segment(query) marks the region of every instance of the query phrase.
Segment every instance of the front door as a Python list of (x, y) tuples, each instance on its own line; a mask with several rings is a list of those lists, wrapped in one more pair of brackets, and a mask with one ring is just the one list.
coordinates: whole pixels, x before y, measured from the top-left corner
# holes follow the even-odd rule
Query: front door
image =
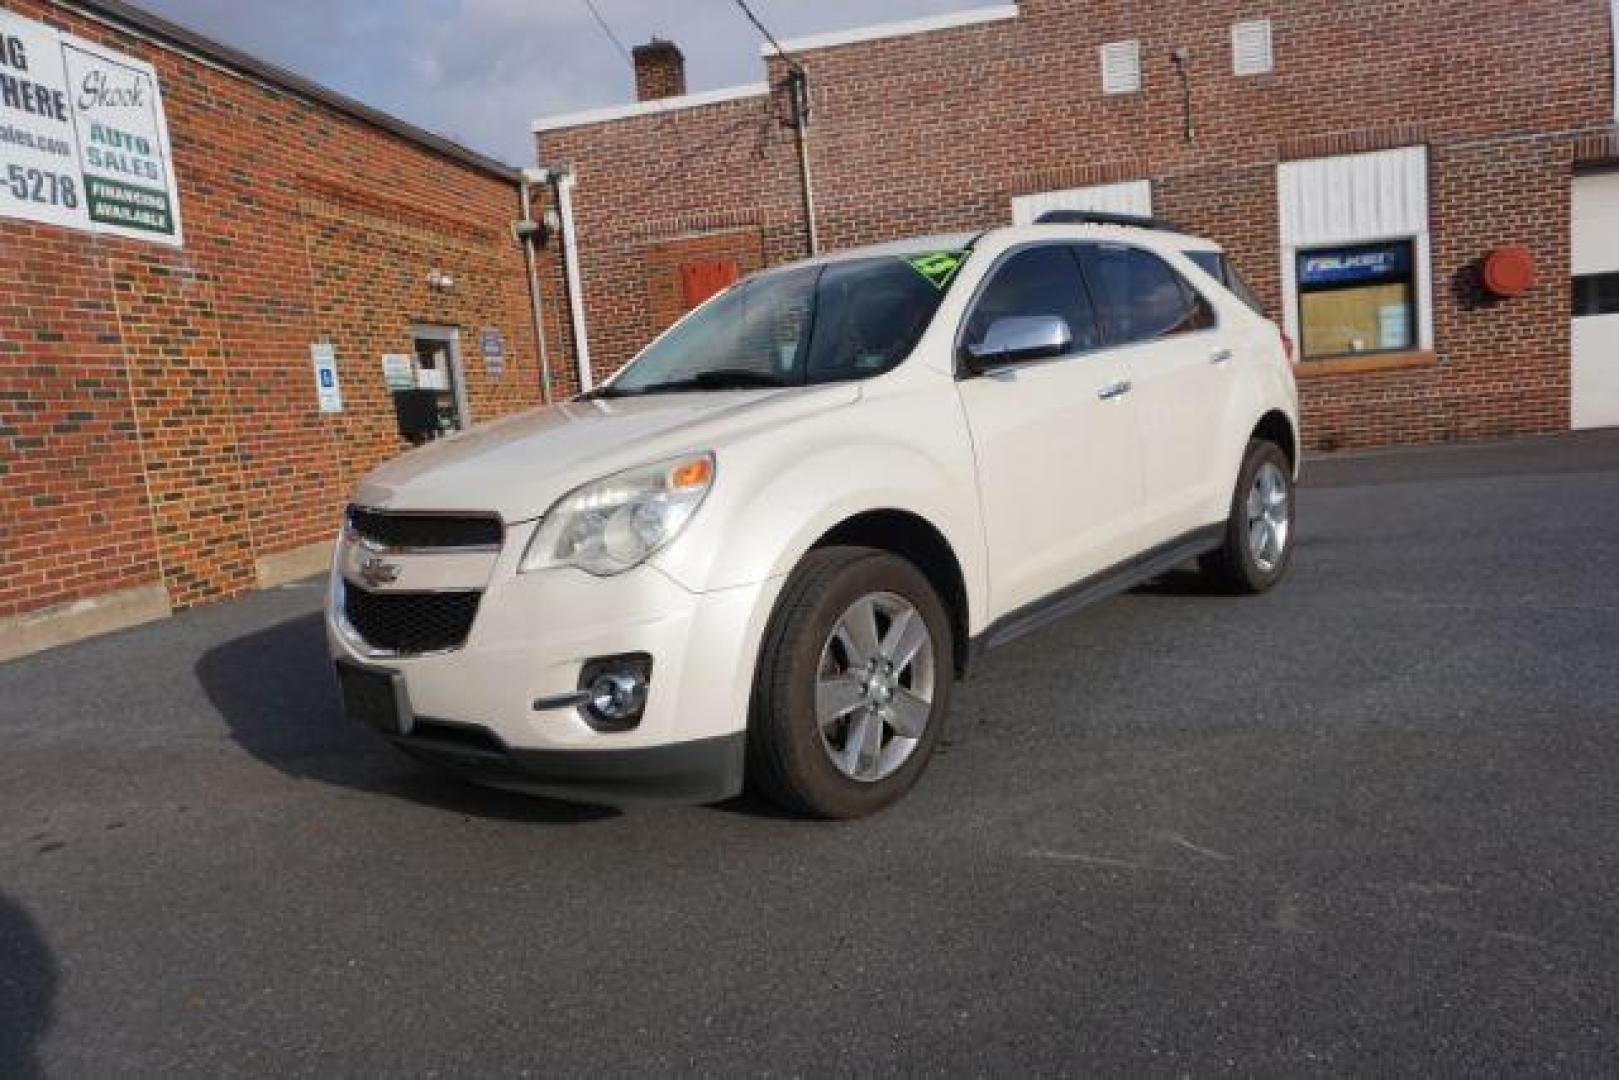
[(1060, 315), (1070, 328), (1074, 345), (1064, 356), (994, 366), (958, 384), (975, 451), (990, 567), (991, 618), (1000, 617), (1126, 559), (1134, 549), (1141, 492), (1137, 429), (1133, 409), (1128, 361), (1118, 352), (1102, 351), (1093, 308), (1071, 244), (1046, 244), (1017, 249), (1002, 259), (968, 315), (962, 336), (964, 343), (980, 342), (997, 319)]
[(1573, 315), (1571, 389), (1571, 419), (1574, 429), (1619, 426), (1619, 172), (1574, 177), (1572, 208)]

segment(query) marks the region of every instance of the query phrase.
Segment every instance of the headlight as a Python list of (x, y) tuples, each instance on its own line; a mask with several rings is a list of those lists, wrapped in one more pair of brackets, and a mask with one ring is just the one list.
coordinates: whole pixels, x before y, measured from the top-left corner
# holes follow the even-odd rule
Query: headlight
[(711, 486), (715, 470), (714, 455), (702, 453), (633, 469), (589, 483), (564, 496), (546, 513), (529, 544), (520, 565), (520, 573), (553, 567), (574, 566), (601, 577), (620, 573), (637, 566), (677, 536), (701, 504)]

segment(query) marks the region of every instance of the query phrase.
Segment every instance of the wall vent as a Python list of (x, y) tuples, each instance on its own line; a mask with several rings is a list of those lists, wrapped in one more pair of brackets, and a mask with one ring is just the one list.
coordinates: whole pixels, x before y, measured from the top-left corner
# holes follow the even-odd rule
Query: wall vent
[(1267, 19), (1235, 23), (1231, 29), (1233, 72), (1237, 77), (1270, 73), (1274, 66), (1271, 22)]
[(1110, 95), (1135, 93), (1140, 91), (1142, 86), (1139, 43), (1136, 39), (1102, 44), (1100, 51), (1103, 92)]

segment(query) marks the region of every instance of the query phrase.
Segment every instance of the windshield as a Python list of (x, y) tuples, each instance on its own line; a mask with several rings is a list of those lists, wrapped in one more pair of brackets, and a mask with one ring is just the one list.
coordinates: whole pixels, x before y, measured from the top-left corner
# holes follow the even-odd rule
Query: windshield
[(865, 378), (893, 368), (909, 354), (928, 325), (968, 253), (957, 251), (890, 257), (876, 257), (775, 271), (752, 278), (723, 293), (652, 344), (594, 396), (608, 397), (650, 393), (799, 385)]

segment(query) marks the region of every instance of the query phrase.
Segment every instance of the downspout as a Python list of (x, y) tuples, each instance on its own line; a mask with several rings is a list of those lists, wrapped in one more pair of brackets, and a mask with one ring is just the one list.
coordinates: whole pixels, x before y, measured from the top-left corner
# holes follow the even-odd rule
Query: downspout
[(547, 179), (541, 170), (524, 169), (519, 176), (520, 218), (515, 228), (523, 248), (526, 275), (530, 298), (533, 327), (536, 338), (540, 371), (540, 388), (543, 404), (548, 405), (552, 403), (552, 387), (547, 345), (545, 339), (542, 310), (542, 300), (537, 271), (537, 259), (534, 245), (542, 227), (532, 217), (532, 183), (544, 183)]
[(582, 295), (582, 289), (572, 197), (572, 191), (577, 181), (571, 167), (551, 169), (551, 177), (556, 186), (561, 216), (564, 246), (564, 262), (575, 349), (579, 387), (582, 392), (593, 388), (588, 341)]

